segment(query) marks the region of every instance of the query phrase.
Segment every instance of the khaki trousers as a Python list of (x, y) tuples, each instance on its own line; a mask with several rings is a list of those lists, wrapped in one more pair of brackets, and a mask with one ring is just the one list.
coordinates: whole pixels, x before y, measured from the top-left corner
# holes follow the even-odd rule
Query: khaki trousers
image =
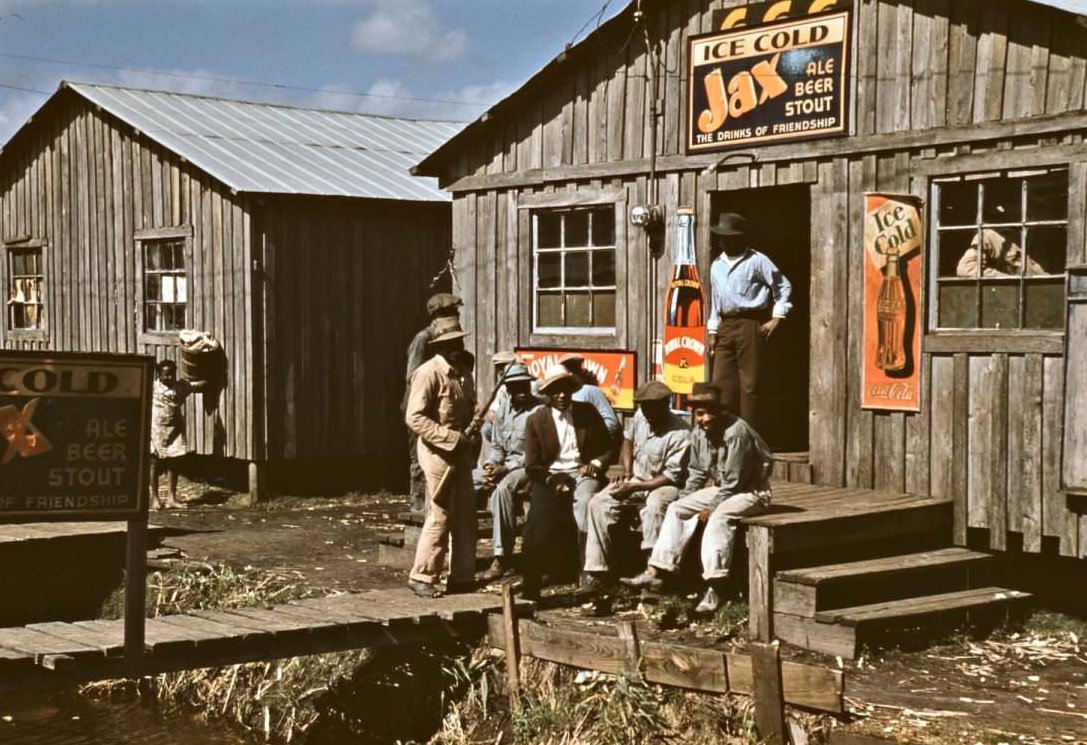
[(445, 555), (451, 536), (452, 540), (449, 581), (453, 583), (470, 583), (474, 577), (477, 522), (470, 453), (466, 450), (453, 456), (436, 451), (420, 439), (418, 443), (418, 459), (426, 480), (427, 500), (429, 507), (417, 547), (410, 579), (434, 585), (445, 565)]

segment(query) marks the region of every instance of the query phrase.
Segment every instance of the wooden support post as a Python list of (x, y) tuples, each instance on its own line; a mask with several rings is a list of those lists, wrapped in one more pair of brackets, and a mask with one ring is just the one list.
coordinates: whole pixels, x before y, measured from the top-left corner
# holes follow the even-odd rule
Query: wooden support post
[(749, 568), (749, 631), (752, 639), (768, 643), (773, 640), (773, 596), (771, 559), (772, 549), (772, 535), (769, 526), (747, 525), (746, 530)]
[(623, 671), (625, 675), (641, 679), (641, 653), (635, 623), (631, 621), (620, 621), (617, 625), (619, 638), (622, 642), (624, 647), (624, 660)]
[(146, 578), (147, 518), (144, 516), (127, 521), (125, 575), (124, 636), (124, 656), (128, 674), (138, 678), (142, 673), (144, 654), (146, 603)]
[(251, 505), (255, 505), (264, 500), (266, 489), (266, 480), (267, 462), (250, 461), (248, 465), (249, 499)]
[(519, 631), (513, 597), (512, 583), (506, 582), (501, 587), (503, 613), (506, 663), (510, 705), (511, 711), (520, 711), (520, 680), (519, 676), (520, 644)]
[(752, 672), (755, 684), (754, 695), (756, 730), (761, 742), (767, 745), (787, 745), (784, 703), (779, 644), (775, 642), (768, 644), (754, 642), (750, 644)]

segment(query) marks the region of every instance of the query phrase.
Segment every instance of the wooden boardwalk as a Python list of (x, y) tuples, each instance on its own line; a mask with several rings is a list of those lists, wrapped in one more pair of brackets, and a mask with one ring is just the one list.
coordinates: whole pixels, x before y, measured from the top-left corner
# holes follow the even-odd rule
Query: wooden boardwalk
[[(35, 623), (24, 627), (0, 628), (0, 690), (59, 685), (104, 679), (367, 648), (382, 648), (464, 637), (478, 638), (487, 631), (487, 614), (502, 611), (501, 597), (489, 593), (459, 594), (431, 600), (418, 598), (405, 588), (362, 592), (299, 600), (272, 607), (193, 612), (146, 619), (144, 659), (136, 665), (124, 659), (124, 628), (122, 620)], [(530, 614), (534, 606), (528, 601), (517, 601), (518, 614)]]

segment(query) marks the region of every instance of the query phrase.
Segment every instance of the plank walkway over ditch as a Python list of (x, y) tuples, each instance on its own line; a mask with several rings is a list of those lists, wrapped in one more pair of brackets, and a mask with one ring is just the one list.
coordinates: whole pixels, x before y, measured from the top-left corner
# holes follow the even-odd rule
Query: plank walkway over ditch
[[(404, 587), (298, 600), (266, 608), (245, 608), (215, 611), (205, 610), (146, 619), (144, 662), (137, 672), (124, 659), (124, 623), (120, 620), (33, 623), (24, 627), (0, 628), (0, 690), (65, 684), (140, 674), (147, 674), (359, 649), (411, 645), (466, 636), (479, 637), (487, 631), (487, 614), (502, 611), (501, 597), (482, 593), (460, 594), (433, 599), (418, 598)], [(517, 604), (518, 614), (530, 614), (534, 604), (521, 600)]]

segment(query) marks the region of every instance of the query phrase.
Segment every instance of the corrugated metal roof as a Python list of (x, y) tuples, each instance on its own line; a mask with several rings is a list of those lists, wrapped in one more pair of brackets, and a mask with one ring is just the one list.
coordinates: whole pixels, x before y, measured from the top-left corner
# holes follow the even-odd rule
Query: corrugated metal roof
[(449, 201), (449, 194), (438, 189), (437, 179), (412, 176), (409, 168), (460, 130), (463, 124), (455, 122), (407, 119), (289, 107), (166, 92), (77, 83), (62, 84), (238, 192), (438, 201)]

